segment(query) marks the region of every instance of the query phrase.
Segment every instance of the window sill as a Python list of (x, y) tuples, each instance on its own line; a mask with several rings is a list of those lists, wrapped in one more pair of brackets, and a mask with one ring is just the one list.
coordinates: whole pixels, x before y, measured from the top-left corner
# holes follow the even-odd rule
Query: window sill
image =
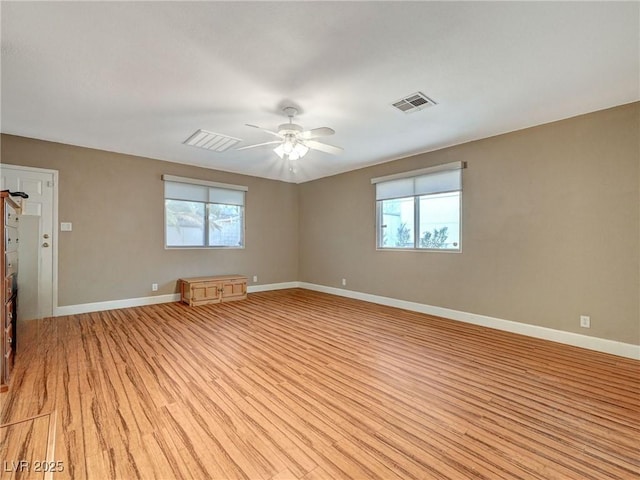
[(462, 253), (462, 248), (454, 249), (430, 249), (422, 248), (418, 249), (414, 248), (386, 248), (376, 247), (376, 251), (381, 252), (410, 252), (433, 253)]
[(244, 250), (246, 246), (165, 246), (164, 249), (167, 250)]

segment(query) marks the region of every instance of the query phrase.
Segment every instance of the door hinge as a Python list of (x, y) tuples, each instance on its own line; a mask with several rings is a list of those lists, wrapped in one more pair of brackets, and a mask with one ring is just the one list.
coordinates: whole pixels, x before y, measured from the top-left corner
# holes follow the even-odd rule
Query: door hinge
[(54, 181), (47, 181), (46, 184), (46, 186), (52, 188), (54, 185)]

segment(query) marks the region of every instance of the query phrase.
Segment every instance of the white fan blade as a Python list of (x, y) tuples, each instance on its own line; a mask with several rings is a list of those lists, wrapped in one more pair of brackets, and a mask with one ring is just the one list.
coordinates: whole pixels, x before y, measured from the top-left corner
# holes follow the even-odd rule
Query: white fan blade
[(336, 155), (340, 153), (344, 150), (342, 148), (330, 145), (313, 140), (307, 140), (304, 142), (309, 148)]
[(279, 133), (266, 129), (265, 128), (250, 124), (245, 124), (246, 126), (258, 129), (278, 137), (279, 138), (284, 138)]
[(329, 136), (334, 134), (335, 132), (334, 130), (328, 127), (321, 127), (313, 129), (300, 133), (300, 137), (304, 139), (310, 139), (325, 136)]
[(273, 141), (267, 142), (246, 146), (235, 149), (237, 151), (263, 146), (282, 143), (281, 141), (277, 140)]

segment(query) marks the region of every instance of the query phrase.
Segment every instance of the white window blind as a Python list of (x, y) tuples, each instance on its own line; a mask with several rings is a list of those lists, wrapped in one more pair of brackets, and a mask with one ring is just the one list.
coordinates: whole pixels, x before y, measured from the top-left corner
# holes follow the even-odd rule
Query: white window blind
[(465, 166), (464, 162), (453, 162), (445, 164), (371, 179), (376, 189), (376, 237), (378, 249), (430, 251), (460, 251), (461, 240), (460, 234), (462, 187), (462, 170)]
[(164, 185), (165, 229), (165, 248), (244, 248), (245, 214), (245, 193), (248, 187), (168, 175), (163, 175)]
[(244, 186), (232, 185), (173, 176), (169, 175), (162, 175), (165, 182), (165, 198), (168, 199), (189, 201), (244, 206), (245, 191), (249, 189)]
[(446, 164), (372, 179), (371, 182), (376, 185), (376, 200), (384, 200), (414, 196), (457, 191), (462, 189), (461, 176), (462, 162), (453, 162)]

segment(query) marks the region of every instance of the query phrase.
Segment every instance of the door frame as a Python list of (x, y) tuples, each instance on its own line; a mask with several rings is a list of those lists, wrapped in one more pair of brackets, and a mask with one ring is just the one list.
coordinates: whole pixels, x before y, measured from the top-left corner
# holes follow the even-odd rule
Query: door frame
[(58, 311), (58, 242), (59, 237), (58, 214), (58, 196), (59, 174), (58, 170), (40, 168), (11, 164), (3, 164), (0, 168), (9, 168), (15, 170), (20, 170), (26, 172), (30, 172), (46, 174), (51, 174), (53, 179), (52, 194), (53, 192), (52, 219), (52, 241), (53, 245), (52, 254), (52, 312), (49, 314), (54, 317), (59, 316)]

